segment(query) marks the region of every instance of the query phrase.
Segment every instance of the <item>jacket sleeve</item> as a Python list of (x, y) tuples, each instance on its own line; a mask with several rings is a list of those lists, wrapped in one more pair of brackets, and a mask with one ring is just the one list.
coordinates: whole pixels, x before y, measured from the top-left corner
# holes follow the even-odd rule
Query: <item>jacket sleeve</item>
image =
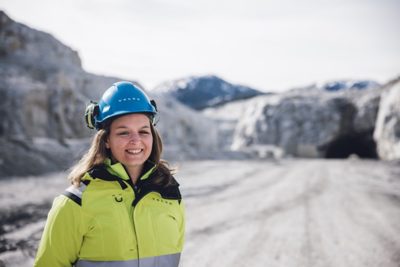
[(83, 240), (82, 221), (81, 206), (66, 197), (62, 195), (54, 199), (53, 205), (48, 215), (47, 221), (44, 229), (35, 260), (34, 265), (36, 267), (71, 267), (78, 258), (78, 254)]

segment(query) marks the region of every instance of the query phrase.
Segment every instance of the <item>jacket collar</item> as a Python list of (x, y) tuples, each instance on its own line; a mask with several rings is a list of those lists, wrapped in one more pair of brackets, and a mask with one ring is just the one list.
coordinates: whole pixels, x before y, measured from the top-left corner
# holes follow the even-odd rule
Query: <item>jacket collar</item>
[[(124, 180), (129, 181), (130, 179), (129, 175), (123, 165), (119, 162), (113, 163), (111, 159), (107, 158), (104, 162), (104, 164), (106, 167), (107, 171), (111, 174), (119, 177)], [(156, 166), (154, 166), (156, 165), (146, 161), (144, 164), (142, 172), (139, 178), (139, 180), (144, 180), (148, 178), (153, 172)]]
[[(169, 186), (162, 186), (153, 184), (151, 180), (152, 175), (154, 172), (156, 167), (154, 163), (146, 162), (144, 166), (143, 171), (138, 184), (141, 188), (140, 192), (133, 205), (136, 205), (137, 203), (143, 196), (152, 191), (159, 192), (163, 198), (170, 199), (176, 199), (180, 201), (182, 197), (179, 190), (179, 185), (172, 176), (173, 181), (174, 179), (174, 184)], [(120, 184), (122, 189), (126, 189), (128, 187), (126, 182), (121, 181), (124, 180), (129, 182), (129, 176), (125, 169), (121, 163), (116, 163), (112, 164), (110, 159), (107, 159), (104, 164), (98, 165), (94, 167), (86, 173), (82, 180), (89, 182), (97, 178), (106, 181), (116, 181)]]

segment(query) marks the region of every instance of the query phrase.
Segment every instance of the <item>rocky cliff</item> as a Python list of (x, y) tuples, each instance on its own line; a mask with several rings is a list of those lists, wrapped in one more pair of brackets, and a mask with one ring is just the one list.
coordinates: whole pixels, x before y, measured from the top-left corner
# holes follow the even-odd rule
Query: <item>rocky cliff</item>
[(374, 135), (374, 137), (377, 143), (378, 153), (380, 158), (390, 160), (396, 159), (400, 159), (400, 77), (387, 85), (383, 88), (383, 92), (380, 103), (380, 107), (376, 124)]
[[(311, 157), (344, 158), (353, 154), (366, 158), (387, 158), (381, 153), (377, 153), (377, 142), (373, 139), (373, 134), (376, 128), (378, 109), (384, 105), (379, 101), (383, 90), (379, 87), (374, 87), (367, 90), (320, 90), (311, 89), (301, 90), (270, 96), (259, 96), (249, 101), (243, 115), (238, 121), (234, 135), (232, 148), (236, 150), (259, 150), (261, 146), (267, 149), (278, 149), (282, 154), (300, 157)], [(384, 141), (378, 139), (379, 150), (384, 151)], [(397, 111), (389, 116), (400, 118)], [(383, 131), (377, 131), (375, 136), (381, 136)], [(387, 124), (385, 129), (394, 128)], [(392, 139), (394, 134), (392, 129), (390, 134)], [(393, 95), (387, 98), (394, 99)], [(393, 140), (388, 143), (393, 144)]]
[[(120, 78), (100, 76), (88, 73), (81, 68), (81, 61), (77, 52), (66, 46), (50, 35), (14, 21), (7, 16), (4, 12), (0, 11), (0, 148), (1, 152), (0, 161), (0, 176), (35, 174), (68, 168), (82, 153), (88, 147), (89, 137), (94, 133), (85, 127), (83, 116), (86, 103), (90, 100), (97, 100), (105, 89)], [(215, 142), (204, 143), (200, 144), (202, 129), (197, 129), (202, 126), (191, 123), (195, 121), (209, 123), (198, 114), (192, 114), (188, 108), (182, 107), (173, 99), (163, 98), (157, 99), (161, 112), (161, 134), (166, 136), (167, 153), (171, 158), (204, 156), (215, 150)], [(179, 112), (172, 111), (179, 105)]]

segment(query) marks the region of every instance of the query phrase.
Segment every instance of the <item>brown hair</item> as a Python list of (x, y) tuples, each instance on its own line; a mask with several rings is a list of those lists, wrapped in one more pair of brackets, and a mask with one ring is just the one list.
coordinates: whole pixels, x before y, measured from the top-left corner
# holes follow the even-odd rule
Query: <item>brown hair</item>
[[(76, 165), (72, 167), (68, 177), (71, 183), (78, 186), (84, 174), (94, 167), (103, 164), (106, 158), (111, 157), (111, 151), (106, 146), (106, 141), (109, 135), (112, 120), (108, 120), (104, 125), (103, 128), (98, 131), (93, 138), (90, 148), (83, 156)], [(162, 139), (154, 126), (150, 123), (150, 127), (153, 138), (152, 149), (151, 153), (148, 159), (149, 162), (156, 165), (156, 168), (154, 172), (154, 184), (165, 186), (176, 183), (172, 176), (172, 170), (166, 161), (161, 159), (161, 156), (163, 148)]]

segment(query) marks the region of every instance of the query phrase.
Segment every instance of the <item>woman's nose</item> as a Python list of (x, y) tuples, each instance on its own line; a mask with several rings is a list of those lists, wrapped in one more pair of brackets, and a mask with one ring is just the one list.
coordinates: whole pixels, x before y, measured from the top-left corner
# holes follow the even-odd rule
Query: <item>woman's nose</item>
[(129, 141), (132, 143), (135, 143), (140, 141), (140, 135), (137, 133), (133, 133), (132, 132), (131, 137)]

